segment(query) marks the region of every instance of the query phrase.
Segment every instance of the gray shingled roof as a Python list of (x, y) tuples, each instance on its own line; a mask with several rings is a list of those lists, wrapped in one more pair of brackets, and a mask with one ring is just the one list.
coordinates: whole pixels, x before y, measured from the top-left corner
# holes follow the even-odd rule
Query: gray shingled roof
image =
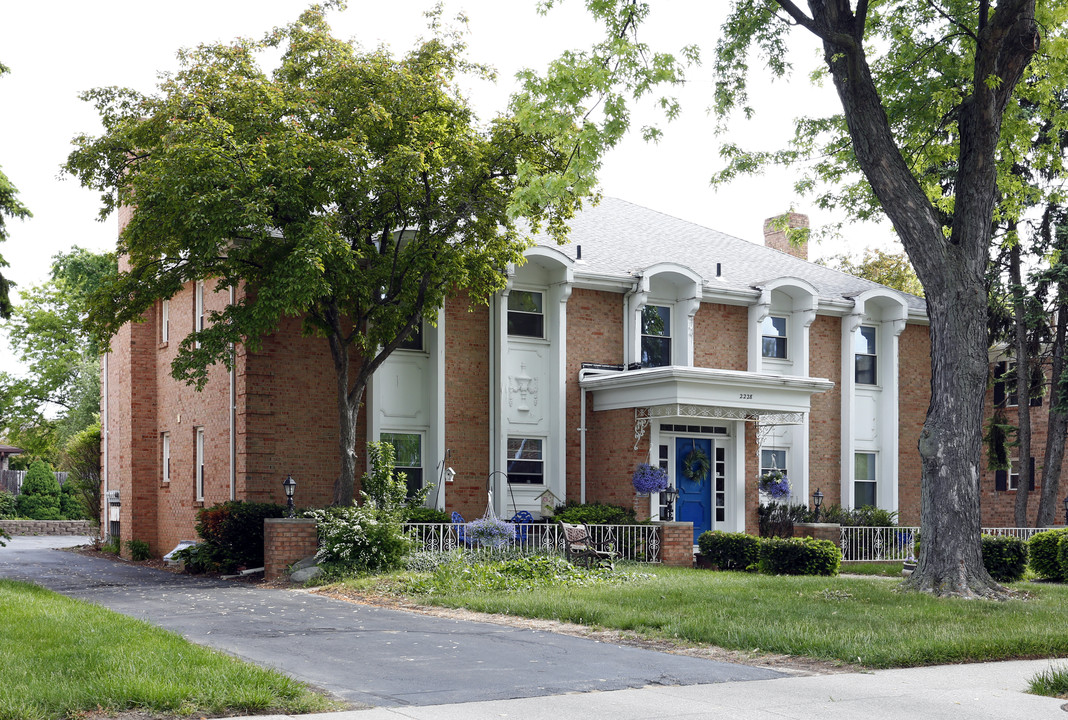
[[(605, 197), (596, 207), (588, 207), (571, 221), (570, 245), (558, 246), (541, 237), (538, 244), (554, 247), (575, 260), (578, 246), (582, 247), (582, 264), (576, 267), (577, 272), (615, 276), (640, 273), (643, 269), (660, 262), (671, 261), (687, 266), (709, 281), (715, 279), (717, 262), (721, 264), (722, 275), (715, 285), (734, 290), (753, 289), (779, 277), (795, 277), (808, 281), (816, 288), (822, 301), (848, 300), (869, 289), (884, 287), (876, 283), (796, 258), (791, 255), (618, 199)], [(925, 313), (925, 300), (905, 293), (899, 293), (906, 301), (912, 313)]]

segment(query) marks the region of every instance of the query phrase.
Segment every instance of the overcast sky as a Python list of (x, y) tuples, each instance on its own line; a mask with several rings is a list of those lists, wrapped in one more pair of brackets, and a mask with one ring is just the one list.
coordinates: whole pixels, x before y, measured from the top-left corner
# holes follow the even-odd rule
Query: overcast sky
[[(52, 255), (76, 245), (96, 250), (112, 248), (117, 234), (115, 218), (98, 222), (99, 197), (59, 173), (75, 134), (100, 132), (94, 110), (76, 96), (89, 88), (112, 85), (152, 92), (159, 72), (176, 69), (176, 49), (241, 36), (258, 38), (270, 28), (293, 21), (309, 3), (299, 0), (185, 0), (181, 3), (146, 0), (54, 0), (50, 2), (12, 2), (0, 8), (0, 61), (13, 71), (0, 79), (0, 166), (19, 190), (19, 197), (35, 215), (31, 220), (10, 222), (11, 237), (0, 250), (11, 266), (3, 273), (24, 287), (46, 280)], [(713, 190), (707, 181), (720, 164), (717, 150), (722, 139), (714, 136), (705, 110), (711, 99), (709, 75), (698, 70), (680, 95), (685, 103), (683, 117), (665, 127), (665, 139), (653, 146), (634, 136), (608, 156), (601, 178), (602, 192), (755, 242), (762, 242), (762, 221), (791, 207), (810, 214), (814, 226), (833, 218), (812, 211), (790, 191), (793, 178), (782, 170), (733, 183), (729, 188)], [(446, 17), (463, 10), (470, 20), (470, 58), (494, 65), (501, 75), (495, 88), (473, 87), (470, 94), (483, 119), (505, 108), (518, 68), (541, 68), (563, 49), (587, 47), (597, 30), (584, 15), (581, 0), (570, 0), (544, 18), (536, 13), (536, 0), (447, 0)], [(831, 88), (812, 89), (805, 78), (817, 59), (815, 44), (799, 45), (795, 54), (799, 72), (792, 82), (763, 87), (756, 122), (734, 124), (731, 138), (757, 148), (776, 149), (792, 134), (794, 116), (838, 107)], [(422, 13), (431, 3), (418, 0), (352, 0), (346, 10), (329, 15), (336, 34), (370, 48), (386, 43), (399, 55), (428, 33)], [(709, 60), (727, 2), (657, 2), (645, 39), (658, 48), (673, 50), (690, 43), (700, 44)], [(810, 249), (812, 259), (874, 245), (885, 247), (892, 240), (885, 226), (851, 229), (845, 241), (824, 242)], [(12, 369), (8, 353), (0, 341), (0, 369)], [(636, 127), (646, 118), (639, 112)]]

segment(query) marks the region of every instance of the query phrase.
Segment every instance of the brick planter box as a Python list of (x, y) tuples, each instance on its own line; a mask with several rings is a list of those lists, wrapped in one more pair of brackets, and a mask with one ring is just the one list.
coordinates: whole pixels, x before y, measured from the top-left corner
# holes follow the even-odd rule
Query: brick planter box
[(64, 536), (93, 535), (93, 529), (88, 520), (13, 520), (5, 519), (0, 521), (0, 528), (12, 536)]

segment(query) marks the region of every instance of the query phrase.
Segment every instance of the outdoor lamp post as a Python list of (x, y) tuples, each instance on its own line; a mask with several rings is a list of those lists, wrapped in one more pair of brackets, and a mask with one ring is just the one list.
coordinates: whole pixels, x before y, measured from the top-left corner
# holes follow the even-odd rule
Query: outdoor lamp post
[(666, 506), (665, 512), (666, 516), (665, 520), (670, 521), (674, 521), (674, 503), (678, 496), (678, 490), (673, 486), (669, 486), (660, 492), (661, 499)]
[(812, 494), (814, 508), (815, 510), (816, 522), (820, 521), (819, 520), (819, 515), (822, 502), (824, 497), (819, 488)]
[(283, 482), (283, 486), (287, 500), (289, 518), (295, 518), (294, 494), (296, 485), (296, 483), (291, 476), (287, 476), (286, 480)]

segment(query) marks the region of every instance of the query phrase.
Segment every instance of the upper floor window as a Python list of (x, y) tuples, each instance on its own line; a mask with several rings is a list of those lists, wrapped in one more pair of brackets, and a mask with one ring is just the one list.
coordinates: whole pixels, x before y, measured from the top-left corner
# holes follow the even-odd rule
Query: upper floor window
[(420, 320), (411, 333), (399, 344), (398, 349), (422, 351), (424, 349), (423, 340), (423, 330), (422, 323)]
[(541, 292), (532, 291), (512, 290), (508, 296), (508, 310), (507, 327), (509, 335), (536, 338), (544, 338), (544, 321), (543, 296)]
[(876, 453), (855, 453), (854, 508), (861, 508), (867, 506), (877, 507)]
[(860, 384), (876, 385), (878, 377), (877, 368), (876, 328), (872, 326), (862, 326), (857, 329), (855, 336), (855, 383)]
[(642, 368), (671, 366), (671, 309), (665, 306), (647, 305), (642, 308), (641, 323), (641, 364)]
[(162, 459), (161, 466), (163, 483), (169, 483), (171, 478), (170, 466), (171, 460), (170, 434), (167, 432), (161, 433), (161, 445)]
[(194, 466), (195, 478), (195, 496), (196, 501), (204, 501), (205, 473), (205, 432), (203, 428), (198, 427), (195, 431), (195, 462)]
[[(1018, 382), (1016, 374), (1016, 362), (999, 362), (995, 367), (994, 396), (994, 406), (999, 407), (1018, 407)], [(1042, 393), (1045, 379), (1040, 370), (1036, 369), (1031, 373), (1030, 384), (1030, 394), (1029, 405), (1036, 407), (1042, 405)]]
[(394, 448), (395, 462), (394, 469), (396, 473), (404, 473), (406, 477), (407, 494), (410, 498), (423, 487), (423, 468), (421, 448), (422, 435), (418, 433), (397, 433), (385, 432), (381, 434), (381, 441), (389, 444)]
[(778, 316), (767, 316), (761, 324), (762, 342), (762, 356), (766, 358), (772, 358), (787, 359), (787, 318)]
[(160, 342), (165, 343), (169, 342), (169, 318), (170, 312), (169, 303), (169, 299), (164, 299), (161, 301), (160, 324)]
[[(194, 291), (194, 331), (199, 333), (204, 330), (204, 286), (203, 281), (196, 281)], [(195, 348), (199, 349), (201, 345), (199, 340), (196, 340), (194, 344)]]
[(544, 464), (543, 443), (542, 439), (532, 438), (509, 437), (507, 441), (507, 475), (509, 483), (527, 484), (536, 485), (544, 484)]

